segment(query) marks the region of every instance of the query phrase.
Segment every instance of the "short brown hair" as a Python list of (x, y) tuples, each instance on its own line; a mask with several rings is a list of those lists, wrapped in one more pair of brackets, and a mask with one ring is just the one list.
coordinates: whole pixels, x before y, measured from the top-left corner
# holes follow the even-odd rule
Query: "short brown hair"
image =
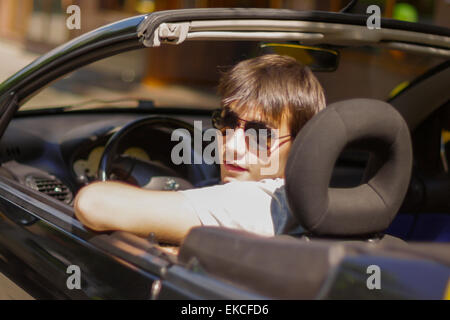
[(326, 106), (325, 96), (321, 85), (309, 68), (299, 63), (292, 57), (273, 54), (268, 54), (240, 62), (223, 75), (219, 84), (219, 93), (221, 94), (223, 107), (229, 107), (233, 102), (236, 111), (253, 110), (260, 112), (264, 121), (274, 124), (281, 122), (283, 116), (287, 116), (291, 135), (295, 137), (305, 123)]

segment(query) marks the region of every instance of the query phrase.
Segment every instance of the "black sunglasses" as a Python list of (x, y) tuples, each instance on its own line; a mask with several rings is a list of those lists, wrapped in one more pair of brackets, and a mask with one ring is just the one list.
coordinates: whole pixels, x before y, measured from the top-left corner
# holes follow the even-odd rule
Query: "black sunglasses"
[(236, 113), (229, 108), (224, 108), (213, 111), (212, 120), (213, 127), (219, 130), (225, 136), (227, 130), (234, 130), (238, 128), (243, 128), (245, 133), (247, 149), (251, 149), (254, 146), (261, 150), (265, 148), (270, 152), (273, 144), (277, 139), (281, 139), (291, 137), (291, 135), (287, 135), (279, 137), (276, 137), (275, 130), (262, 121), (250, 120), (245, 120), (240, 118), (237, 113)]

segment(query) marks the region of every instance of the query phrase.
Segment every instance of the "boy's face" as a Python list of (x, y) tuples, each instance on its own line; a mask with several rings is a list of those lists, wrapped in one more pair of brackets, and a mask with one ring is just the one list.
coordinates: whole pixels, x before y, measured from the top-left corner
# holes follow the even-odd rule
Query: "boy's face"
[[(251, 130), (244, 132), (246, 123), (255, 121), (262, 122), (258, 113), (245, 112), (236, 115), (240, 118), (238, 127), (223, 134), (223, 139), (221, 159), (221, 178), (224, 183), (235, 181), (258, 181), (265, 179), (284, 178), (284, 170), (292, 143), (288, 123), (286, 117), (283, 117), (281, 123), (277, 125), (271, 124), (266, 126), (276, 130), (274, 130), (270, 139), (270, 145), (268, 148), (265, 143), (260, 144), (259, 148), (255, 139), (251, 139), (249, 133)], [(259, 131), (259, 141), (265, 141), (265, 130)], [(233, 110), (233, 104), (230, 109)]]

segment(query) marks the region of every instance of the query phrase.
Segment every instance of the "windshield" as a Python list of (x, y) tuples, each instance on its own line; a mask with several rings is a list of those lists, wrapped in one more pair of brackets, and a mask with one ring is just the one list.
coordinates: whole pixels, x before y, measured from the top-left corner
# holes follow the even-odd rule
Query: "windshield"
[[(121, 107), (134, 108), (139, 106), (139, 100), (148, 106), (202, 109), (214, 109), (220, 107), (220, 98), (217, 94), (217, 86), (221, 73), (239, 61), (266, 53), (261, 42), (238, 41), (195, 41), (176, 46), (170, 45), (133, 51), (107, 58), (82, 68), (55, 82), (37, 94), (22, 106), (20, 110), (39, 109), (57, 107), (65, 107), (69, 109), (92, 109), (104, 107)], [(339, 53), (339, 64), (336, 70), (329, 72), (315, 72), (325, 91), (328, 103), (351, 98), (372, 98), (386, 100), (405, 88), (410, 82), (431, 68), (443, 62), (442, 58), (432, 57), (373, 47), (329, 47)]]

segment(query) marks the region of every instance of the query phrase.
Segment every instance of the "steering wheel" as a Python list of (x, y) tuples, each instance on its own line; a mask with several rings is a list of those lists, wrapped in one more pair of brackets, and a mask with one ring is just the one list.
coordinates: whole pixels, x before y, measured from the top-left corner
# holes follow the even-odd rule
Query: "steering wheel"
[(142, 160), (130, 156), (118, 154), (119, 145), (125, 138), (140, 128), (148, 126), (158, 126), (171, 129), (185, 129), (190, 134), (190, 138), (194, 136), (194, 127), (186, 122), (176, 119), (161, 117), (149, 117), (136, 120), (126, 125), (111, 136), (106, 145), (100, 160), (98, 171), (98, 176), (100, 181), (116, 180), (125, 181), (146, 189), (159, 190), (183, 190), (192, 188), (193, 186), (190, 182), (184, 179), (176, 172), (172, 169), (158, 162)]

